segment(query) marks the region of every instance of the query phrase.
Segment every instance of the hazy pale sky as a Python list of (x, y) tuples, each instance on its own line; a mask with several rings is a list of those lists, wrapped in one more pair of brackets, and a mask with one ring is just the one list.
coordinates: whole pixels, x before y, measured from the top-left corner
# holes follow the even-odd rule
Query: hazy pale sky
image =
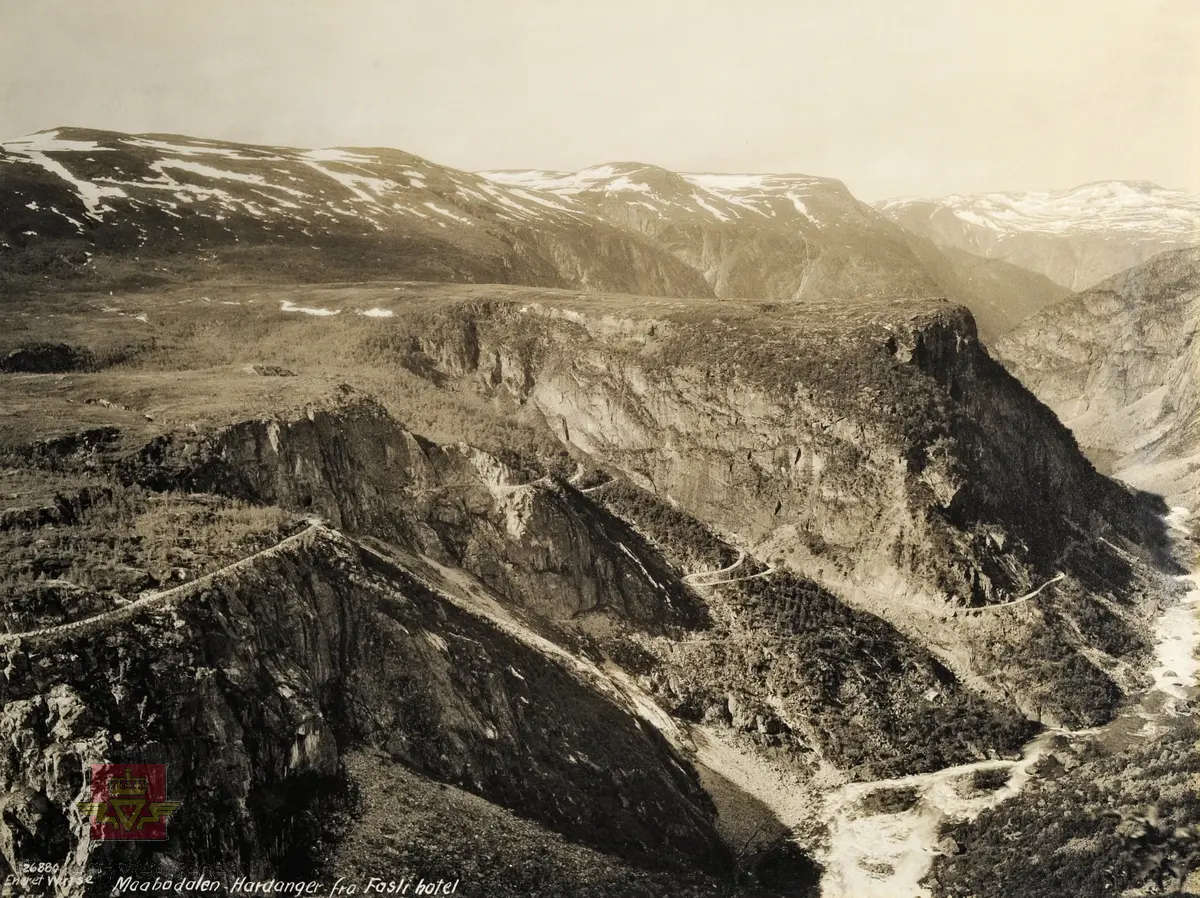
[(799, 172), (841, 178), (860, 197), (1066, 187), (1093, 180), (1123, 177), (1200, 190), (1200, 0), (425, 0), (0, 0), (0, 139), (62, 125), (159, 132), (298, 146), (394, 146), (458, 168), (578, 168), (599, 162), (637, 160), (684, 171)]

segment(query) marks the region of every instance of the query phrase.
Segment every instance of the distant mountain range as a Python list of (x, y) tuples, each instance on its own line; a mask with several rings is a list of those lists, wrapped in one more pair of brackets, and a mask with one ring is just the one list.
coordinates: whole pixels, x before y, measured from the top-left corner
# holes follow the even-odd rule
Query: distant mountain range
[(550, 193), (562, 200), (582, 204), (606, 220), (645, 235), (702, 274), (717, 296), (789, 300), (893, 296), (941, 296), (970, 307), (985, 337), (1001, 334), (1021, 319), (1068, 293), (1047, 279), (1005, 263), (985, 263), (970, 254), (940, 251), (929, 239), (897, 227), (870, 206), (855, 199), (841, 181), (804, 175), (680, 174), (654, 166), (631, 162), (597, 166), (574, 173), (535, 171), (496, 171), (483, 174), (499, 184)]
[[(631, 162), (571, 172), (461, 172), (391, 149), (296, 149), (59, 128), (0, 146), (0, 642), (7, 666), (0, 680), (0, 879), (32, 869), (93, 875), (88, 893), (113, 894), (122, 879), (219, 869), (298, 881), (450, 881), (493, 898), (814, 898), (821, 895), (1104, 895), (1148, 889), (1152, 867), (1119, 873), (1121, 839), (1100, 812), (1141, 802), (1152, 780), (1170, 827), (1197, 824), (1188, 764), (1161, 736), (1171, 726), (1187, 741), (1191, 643), (1155, 621), (1180, 588), (1173, 540), (1200, 499), (1200, 247), (1163, 253), (1080, 293), (993, 254), (1019, 246), (1045, 252), (1112, 266), (1172, 230), (1179, 204), (1151, 212), (1140, 188), (1084, 191), (1061, 228), (1016, 199), (1002, 243), (965, 246), (897, 224), (903, 204), (864, 205), (838, 181), (801, 175), (682, 174)], [(169, 840), (98, 851), (78, 810), (88, 764), (151, 752), (183, 810)], [(1075, 812), (1082, 759), (1102, 753), (1110, 767), (1148, 771), (1116, 798), (1110, 775)], [(1009, 843), (1031, 846), (1015, 887), (958, 886), (992, 869)], [(1086, 865), (1096, 889), (1054, 888)], [(1128, 828), (1133, 861), (1156, 848)], [(1185, 603), (1163, 620), (1187, 635)], [(1029, 788), (1020, 816), (997, 806)]]
[(1104, 467), (1134, 485), (1166, 495), (1173, 504), (1194, 505), (1200, 501), (1200, 345), (1195, 337), (1200, 324), (1200, 247), (1163, 254), (1107, 280), (1026, 320), (992, 347), (1001, 360), (1074, 431), (1081, 445)]
[[(2, 145), (0, 160), (0, 209), (4, 209), (1, 270), (36, 283), (73, 274), (102, 281), (126, 276), (144, 281), (147, 257), (160, 260), (151, 273), (166, 281), (196, 277), (259, 278), (312, 281), (386, 276), (435, 281), (500, 282), (678, 296), (709, 295), (708, 287), (698, 274), (638, 236), (547, 196), (502, 188), (479, 176), (446, 168), (396, 150), (301, 150), (233, 144), (182, 137), (58, 129)], [(80, 248), (99, 258), (79, 264)]]
[(993, 193), (970, 196), (892, 199), (874, 204), (876, 209), (896, 223), (937, 243), (994, 259), (1000, 259), (1040, 273), (1071, 290), (1086, 289), (1161, 252), (1200, 244), (1200, 195), (1183, 190), (1167, 189), (1145, 181), (1104, 181), (1060, 191)]
[(504, 283), (661, 296), (788, 301), (939, 297), (971, 308), (982, 336), (991, 342), (1031, 315), (1071, 294), (1068, 287), (1128, 266), (1161, 249), (1195, 240), (1200, 199), (1147, 185), (1095, 185), (1064, 193), (861, 203), (838, 180), (804, 175), (682, 174), (635, 162), (600, 165), (573, 173), (534, 171), (461, 172), (391, 148), (300, 150), (167, 135), (134, 135), (62, 127), (0, 145), (0, 284), (11, 291), (145, 285), (192, 280), (315, 282), (391, 278), (432, 281)]

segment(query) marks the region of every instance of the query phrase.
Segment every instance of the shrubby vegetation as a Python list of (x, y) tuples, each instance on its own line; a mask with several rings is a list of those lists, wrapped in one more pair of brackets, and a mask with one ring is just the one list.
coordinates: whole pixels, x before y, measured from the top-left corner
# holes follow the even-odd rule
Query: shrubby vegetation
[(1006, 785), (1010, 778), (1011, 770), (998, 768), (977, 770), (971, 776), (971, 787), (978, 792), (985, 793), (991, 793)]
[[(1036, 727), (1016, 714), (987, 704), (960, 687), (951, 671), (880, 618), (851, 608), (818, 584), (782, 570), (767, 575), (702, 590), (714, 609), (715, 629), (667, 647), (669, 660), (650, 676), (660, 697), (680, 717), (719, 723), (741, 732), (763, 748), (799, 757), (815, 749), (841, 768), (862, 779), (927, 771), (984, 757), (988, 751), (1013, 752), (1031, 736)], [(731, 563), (736, 553), (707, 528), (661, 498), (622, 481), (596, 494), (614, 511), (634, 523), (677, 565), (713, 569)], [(761, 562), (749, 557), (731, 576), (744, 576), (767, 569)]]
[(1026, 622), (1023, 633), (1013, 633), (1006, 644), (995, 643), (990, 649), (999, 665), (1004, 655), (1018, 652), (1023, 660), (1019, 669), (1005, 664), (1010, 671), (1010, 684), (1028, 696), (1034, 704), (1032, 709), (1043, 717), (1055, 719), (1068, 728), (1077, 729), (1101, 724), (1111, 720), (1123, 695), (1111, 676), (1091, 662), (1067, 637), (1072, 628), (1064, 619), (1064, 612), (1048, 602), (1041, 618)]
[(1071, 616), (1088, 643), (1114, 656), (1128, 655), (1147, 647), (1144, 640), (1124, 619), (1091, 595), (1082, 592), (1071, 601)]
[[(800, 316), (788, 305), (749, 303), (739, 308), (723, 307), (715, 320), (710, 307), (692, 314), (678, 313), (670, 315), (671, 328), (658, 345), (655, 360), (666, 368), (699, 368), (719, 380), (729, 375), (759, 386), (772, 396), (791, 398), (798, 389), (817, 396), (830, 395), (855, 406), (855, 414), (907, 420), (899, 405), (921, 400), (928, 391), (915, 383), (896, 386), (896, 380), (917, 381), (918, 372), (896, 360), (879, 308), (865, 303), (841, 304), (806, 303), (806, 314)], [(887, 318), (898, 318), (903, 303), (895, 299)], [(914, 304), (911, 310), (929, 313), (928, 304)], [(877, 395), (881, 388), (887, 388), (884, 396)]]
[(928, 771), (984, 757), (988, 751), (1015, 752), (1029, 737), (1036, 727), (1013, 712), (986, 703), (964, 689), (938, 660), (879, 618), (853, 609), (814, 583), (784, 571), (721, 588), (740, 611), (730, 647), (699, 654), (717, 668), (708, 679), (714, 683), (727, 682), (736, 668), (744, 681), (759, 682), (764, 695), (775, 695), (786, 708), (813, 721), (811, 729), (825, 757), (862, 779)]
[(726, 567), (736, 559), (738, 552), (713, 533), (711, 529), (661, 497), (619, 479), (593, 496), (617, 515), (633, 523), (650, 539), (659, 546), (676, 562), (690, 569), (708, 568), (713, 569)]
[(183, 583), (278, 543), (300, 525), (283, 511), (210, 495), (160, 494), (107, 481), (102, 486), (94, 484), (72, 494), (60, 492), (45, 509), (58, 515), (43, 521), (35, 508), (32, 516), (11, 515), (12, 526), (0, 529), (0, 626), (9, 633), (66, 622), (108, 610), (137, 597), (139, 592)]
[(1179, 894), (1170, 870), (1195, 862), (1196, 828), (1200, 823), (1200, 793), (1197, 789), (1200, 760), (1195, 722), (1188, 721), (1167, 737), (1112, 750), (1096, 747), (1086, 749), (1080, 764), (1069, 749), (1061, 753), (1067, 764), (1078, 765), (1052, 779), (1035, 780), (1019, 795), (983, 813), (974, 821), (950, 825), (945, 832), (960, 846), (957, 854), (937, 859), (926, 881), (936, 898), (1107, 898), (1132, 888), (1157, 890), (1160, 873), (1164, 893)]
[(920, 801), (920, 793), (914, 787), (903, 787), (891, 789), (876, 789), (870, 792), (859, 801), (856, 810), (859, 815), (866, 816), (902, 813), (910, 810)]

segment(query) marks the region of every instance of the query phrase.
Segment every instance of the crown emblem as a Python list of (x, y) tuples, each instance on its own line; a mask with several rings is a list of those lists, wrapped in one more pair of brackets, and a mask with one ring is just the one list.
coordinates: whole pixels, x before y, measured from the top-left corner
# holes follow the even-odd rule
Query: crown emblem
[(167, 838), (166, 827), (168, 821), (181, 805), (179, 801), (165, 800), (166, 766), (157, 764), (96, 764), (92, 766), (91, 799), (78, 802), (78, 810), (90, 821), (90, 835), (92, 840), (163, 840)]
[(130, 768), (126, 766), (123, 778), (111, 778), (108, 782), (108, 791), (111, 796), (147, 796), (149, 791), (149, 783), (147, 779), (142, 777), (134, 777)]

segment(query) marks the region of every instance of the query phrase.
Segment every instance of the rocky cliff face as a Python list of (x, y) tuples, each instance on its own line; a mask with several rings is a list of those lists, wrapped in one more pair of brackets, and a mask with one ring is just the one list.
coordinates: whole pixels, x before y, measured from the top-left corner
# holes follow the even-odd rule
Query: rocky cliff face
[[(595, 310), (497, 305), (462, 311), (480, 347), (481, 360), (518, 354), (512, 333), (538, 329), (546, 342), (532, 371), (527, 362), (500, 366), (523, 371), (519, 379), (499, 384), (537, 406), (564, 440), (607, 461), (618, 460), (635, 480), (673, 497), (705, 519), (758, 543), (783, 526), (822, 533), (833, 562), (839, 547), (875, 545), (860, 525), (882, 535), (888, 525), (840, 514), (842, 504), (859, 500), (906, 511), (903, 531), (931, 540), (934, 532), (958, 531), (960, 557), (993, 557), (995, 576), (976, 567), (966, 580), (944, 579), (942, 589), (928, 570), (919, 577), (923, 589), (969, 604), (987, 604), (1025, 586), (1027, 577), (1049, 569), (1068, 540), (1050, 520), (1064, 514), (1086, 526), (1108, 526), (1137, 537), (1137, 524), (1124, 523), (1135, 503), (1124, 491), (1102, 478), (1081, 458), (1069, 433), (989, 356), (978, 342), (970, 316), (960, 309), (936, 304), (795, 312), (776, 305), (723, 310), (714, 321), (664, 306), (619, 322)], [(1026, 483), (1029, 495), (989, 485)], [(975, 550), (961, 533), (982, 527)], [(462, 358), (457, 368), (471, 372), (474, 361)], [(1006, 531), (986, 537), (989, 525)]]
[[(0, 839), (3, 860), (13, 871), (34, 858), (63, 862), (69, 870), (97, 872), (101, 892), (118, 872), (141, 868), (163, 873), (228, 866), (250, 876), (302, 872), (291, 865), (310, 855), (324, 819), (347, 803), (338, 768), (343, 753), (355, 746), (376, 746), (394, 763), (464, 788), (585, 844), (636, 862), (714, 870), (726, 861), (711, 824), (712, 810), (687, 766), (659, 737), (581, 672), (553, 661), (423, 584), (401, 566), (366, 553), (335, 532), (317, 526), (291, 545), (143, 613), (61, 634), (4, 643), (1, 782), (6, 794)], [(73, 802), (85, 798), (84, 773), (89, 763), (145, 760), (148, 752), (168, 767), (168, 796), (185, 802), (165, 851), (147, 852), (143, 843), (90, 843)]]
[(338, 528), (411, 547), (443, 563), (464, 568), (514, 602), (552, 620), (566, 620), (591, 611), (610, 611), (649, 627), (696, 622), (694, 605), (657, 557), (634, 555), (642, 540), (624, 524), (549, 477), (528, 482), (498, 460), (464, 445), (443, 447), (410, 433), (372, 399), (349, 391), (334, 408), (312, 407), (296, 418), (275, 418), (238, 423), (209, 436), (174, 434), (155, 441), (125, 463), (125, 476), (152, 486), (213, 492), (322, 515)]
[(907, 198), (888, 200), (873, 204), (884, 216), (935, 243), (993, 259), (1003, 260), (1044, 275), (1056, 283), (1072, 290), (1085, 290), (1123, 270), (1142, 263), (1159, 253), (1200, 243), (1200, 199), (1195, 194), (1143, 182), (1110, 181), (1080, 186), (1071, 190), (1021, 193), (999, 193), (931, 199)]
[(1060, 415), (1085, 447), (1128, 481), (1168, 496), (1172, 502), (1194, 506), (1200, 494), (1200, 413), (1196, 386), (1200, 381), (1200, 350), (1194, 336), (1200, 319), (1200, 251), (1184, 250), (1160, 255), (1032, 318), (997, 345), (997, 354), (1015, 374)]
[[(1130, 547), (1161, 542), (1158, 507), (1100, 476), (1080, 454), (1071, 434), (981, 347), (966, 312), (938, 304), (810, 311), (802, 316), (776, 306), (722, 310), (712, 319), (664, 307), (619, 319), (600, 303), (593, 308), (487, 305), (467, 311), (483, 359), (516, 356), (513, 334), (536, 331), (544, 345), (534, 367), (525, 363), (521, 379), (499, 384), (538, 408), (561, 439), (739, 538), (769, 559), (774, 557), (942, 650), (964, 676), (1007, 676), (967, 648), (983, 630), (1006, 624), (1008, 610), (988, 611), (984, 627), (955, 621), (955, 611), (1012, 603), (1062, 573), (1083, 591), (1098, 588), (1094, 569), (1116, 567), (1129, 585), (1134, 574), (1097, 536)], [(1109, 676), (1081, 660), (1079, 671), (1109, 693)], [(485, 390), (495, 388), (483, 365), (471, 373)], [(1033, 639), (1038, 627), (1020, 624), (1018, 640)], [(460, 359), (459, 368), (471, 372), (471, 359)]]

